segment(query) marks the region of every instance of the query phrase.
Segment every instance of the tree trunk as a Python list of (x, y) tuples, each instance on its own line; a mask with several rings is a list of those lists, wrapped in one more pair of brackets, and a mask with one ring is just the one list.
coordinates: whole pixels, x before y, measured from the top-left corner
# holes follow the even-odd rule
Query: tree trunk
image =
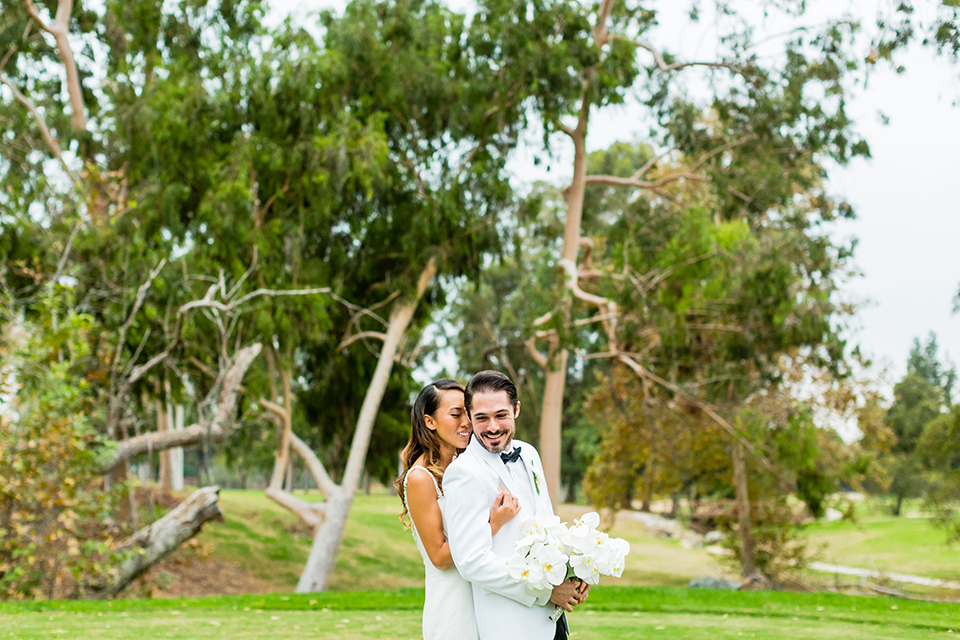
[[(169, 450), (171, 465), (171, 486), (174, 491), (182, 491), (184, 487), (184, 451), (182, 447), (177, 447)], [(168, 413), (170, 420), (170, 426), (172, 431), (182, 431), (184, 427), (185, 409), (183, 405), (174, 405), (168, 409)]]
[(894, 507), (892, 515), (899, 517), (901, 513), (904, 496), (902, 493), (898, 493), (895, 507)]
[(282, 388), (283, 411), (276, 414), (278, 418), (277, 427), (278, 431), (277, 435), (278, 443), (274, 468), (270, 483), (270, 488), (275, 491), (283, 489), (285, 473), (287, 477), (287, 491), (290, 491), (289, 478), (289, 472), (292, 467), (290, 456), (290, 445), (292, 430), (292, 394), (290, 383), (292, 372), (288, 369), (284, 369), (280, 373)]
[(327, 501), (326, 516), (321, 526), (317, 529), (306, 565), (296, 587), (296, 593), (304, 593), (325, 590), (327, 581), (334, 568), (354, 493), (351, 491), (347, 497)]
[(296, 592), (301, 593), (325, 590), (329, 576), (335, 564), (348, 514), (362, 475), (375, 420), (396, 356), (420, 299), (436, 273), (436, 261), (431, 258), (420, 276), (415, 297), (397, 302), (390, 316), (383, 346), (359, 414), (340, 490), (332, 496), (328, 496), (323, 524), (317, 530), (306, 565), (297, 585)]
[(738, 522), (741, 541), (740, 558), (744, 578), (750, 578), (758, 571), (755, 562), (755, 550), (752, 535), (750, 507), (746, 466), (744, 456), (743, 446), (739, 439), (733, 439), (733, 460)]
[(222, 514), (217, 504), (219, 497), (219, 487), (204, 487), (194, 493), (165, 516), (135, 534), (121, 545), (120, 550), (137, 550), (119, 568), (113, 580), (108, 584), (91, 588), (99, 598), (111, 597), (117, 594), (136, 578), (152, 566), (169, 555), (198, 532), (207, 521), (221, 518)]
[[(169, 449), (159, 450), (159, 476), (158, 480), (160, 488), (167, 491), (172, 490), (172, 461)], [(155, 403), (156, 407), (157, 429), (157, 433), (161, 439), (165, 433), (170, 432), (166, 408), (163, 400), (158, 397)]]
[[(568, 354), (567, 349), (562, 349), (549, 360), (546, 375), (540, 426), (540, 450), (548, 492), (556, 510), (558, 505), (560, 493), (561, 432)], [(585, 145), (586, 123), (589, 112), (588, 96), (584, 93), (579, 123), (576, 129), (570, 132), (575, 148), (573, 179), (566, 195), (568, 208), (565, 223), (562, 259), (572, 262), (574, 278), (580, 245), (580, 234), (586, 174), (586, 156)], [(565, 324), (569, 319), (571, 302), (568, 298), (562, 308)]]
[[(651, 486), (645, 482), (644, 493), (641, 504), (640, 511), (646, 513), (651, 513)], [(648, 461), (648, 467), (650, 466)]]
[(568, 352), (564, 350), (555, 355), (555, 362), (548, 363), (541, 415), (539, 448), (547, 490), (556, 511), (559, 500), (560, 483), (561, 431), (567, 360)]

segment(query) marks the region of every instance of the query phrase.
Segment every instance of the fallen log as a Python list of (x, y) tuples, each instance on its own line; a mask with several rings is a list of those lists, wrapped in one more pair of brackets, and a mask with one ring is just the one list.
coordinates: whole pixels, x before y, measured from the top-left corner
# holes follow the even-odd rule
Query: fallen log
[(219, 487), (213, 486), (199, 489), (163, 517), (139, 531), (122, 543), (118, 552), (132, 551), (108, 583), (89, 587), (92, 594), (98, 598), (108, 598), (116, 595), (153, 565), (167, 557), (184, 543), (198, 533), (206, 522), (216, 519), (222, 519), (222, 514), (217, 503), (219, 498)]

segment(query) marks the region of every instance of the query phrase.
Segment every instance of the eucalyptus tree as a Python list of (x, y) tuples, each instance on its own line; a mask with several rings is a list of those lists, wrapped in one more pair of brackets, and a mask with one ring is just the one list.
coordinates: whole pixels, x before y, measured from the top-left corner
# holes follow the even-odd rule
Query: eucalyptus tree
[[(227, 103), (208, 80), (227, 68), (242, 67), (256, 36), (259, 9), (255, 3), (226, 7), (218, 14), (194, 3), (107, 3), (93, 9), (65, 0), (58, 2), (4, 2), (0, 22), (0, 125), (4, 142), (0, 149), (0, 234), (3, 250), (0, 277), (4, 296), (5, 328), (23, 326), (37, 332), (55, 331), (62, 322), (79, 316), (89, 323), (81, 352), (91, 355), (77, 362), (86, 370), (71, 372), (85, 393), (77, 401), (60, 403), (65, 425), (85, 427), (74, 435), (76, 469), (67, 469), (79, 495), (95, 500), (104, 483), (89, 478), (90, 464), (115, 480), (125, 480), (127, 461), (151, 447), (141, 436), (146, 400), (164, 393), (163, 379), (177, 370), (175, 361), (190, 319), (183, 309), (191, 288), (169, 264), (192, 243), (190, 223), (194, 207), (208, 189), (209, 167), (225, 156), (221, 132), (213, 125), (228, 112)], [(115, 567), (108, 582), (84, 584), (96, 575), (73, 575), (82, 588), (105, 594), (115, 593), (153, 562), (171, 551), (217, 513), (215, 489), (186, 502), (174, 517), (134, 535), (125, 543), (143, 551), (142, 560)], [(255, 344), (234, 351), (218, 372), (222, 383), (207, 397), (213, 408), (182, 435), (189, 438), (229, 436), (241, 381), (260, 347)], [(17, 390), (17, 401), (29, 407), (44, 402), (43, 395), (26, 386)], [(81, 541), (86, 524), (70, 524), (52, 535)], [(121, 516), (136, 526), (135, 507)], [(4, 442), (16, 457), (22, 452), (16, 442)]]
[[(550, 82), (534, 85), (530, 102), (545, 128), (545, 142), (558, 133), (570, 141), (574, 151), (571, 183), (567, 186), (563, 244), (557, 266), (574, 275), (582, 246), (585, 187), (593, 183), (654, 192), (677, 180), (719, 179), (723, 185), (726, 166), (697, 164), (724, 155), (728, 145), (738, 146), (757, 136), (752, 146), (756, 151), (763, 134), (750, 128), (781, 132), (790, 149), (769, 161), (788, 159), (799, 151), (842, 161), (869, 151), (857, 138), (845, 110), (845, 97), (864, 69), (884, 59), (894, 60), (902, 46), (920, 36), (946, 54), (956, 56), (957, 10), (948, 2), (932, 17), (915, 15), (910, 3), (903, 3), (890, 15), (881, 15), (876, 37), (866, 36), (874, 51), (865, 60), (860, 53), (859, 22), (842, 15), (817, 26), (802, 25), (773, 40), (762, 36), (746, 15), (727, 5), (717, 6), (717, 56), (701, 60), (683, 60), (660, 44), (666, 34), (658, 30), (656, 8), (606, 0), (591, 3), (523, 3), (481, 2), (478, 17), (491, 23), (507, 15), (516, 26), (502, 32), (496, 44), (505, 54), (521, 48), (534, 55), (533, 59), (517, 58)], [(657, 157), (630, 176), (588, 175), (586, 141), (590, 120), (603, 106), (620, 104), (633, 93), (655, 123), (651, 141), (660, 150), (688, 153), (708, 138), (715, 147), (697, 149), (684, 172), (657, 172)], [(551, 495), (558, 495), (560, 424), (569, 350), (558, 331), (543, 333), (543, 322), (530, 332), (543, 334), (547, 352), (534, 356), (546, 364), (546, 387), (541, 415), (541, 441)], [(708, 93), (692, 112), (710, 108), (727, 119), (727, 134), (713, 137), (710, 123), (698, 122), (696, 131), (682, 131), (671, 122), (684, 122), (688, 101), (682, 78), (694, 75)], [(805, 3), (765, 4), (764, 16), (784, 15), (802, 21), (808, 9)], [(726, 191), (727, 207), (759, 208), (768, 201), (749, 191), (736, 196)], [(565, 325), (577, 320), (574, 302), (567, 300), (558, 311)], [(690, 22), (700, 21), (702, 9), (694, 2), (689, 12)], [(574, 298), (572, 284), (562, 282), (558, 285), (568, 298)], [(736, 134), (728, 126), (735, 121), (739, 123)]]

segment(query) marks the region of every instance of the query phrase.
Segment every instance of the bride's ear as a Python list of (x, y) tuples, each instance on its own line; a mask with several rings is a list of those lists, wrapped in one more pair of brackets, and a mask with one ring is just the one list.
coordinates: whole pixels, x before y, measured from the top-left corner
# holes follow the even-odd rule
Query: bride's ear
[(424, 421), (427, 428), (432, 431), (436, 431), (437, 426), (435, 421), (433, 417), (429, 415), (425, 414), (424, 417)]

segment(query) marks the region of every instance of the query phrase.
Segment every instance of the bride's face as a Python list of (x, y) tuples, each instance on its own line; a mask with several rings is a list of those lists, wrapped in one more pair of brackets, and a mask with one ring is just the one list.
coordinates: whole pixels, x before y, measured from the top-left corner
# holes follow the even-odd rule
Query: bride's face
[(464, 393), (458, 390), (452, 389), (442, 391), (440, 404), (434, 415), (425, 415), (425, 422), (430, 429), (435, 431), (442, 442), (456, 449), (464, 449), (469, 442), (471, 434), (470, 422), (464, 407)]

